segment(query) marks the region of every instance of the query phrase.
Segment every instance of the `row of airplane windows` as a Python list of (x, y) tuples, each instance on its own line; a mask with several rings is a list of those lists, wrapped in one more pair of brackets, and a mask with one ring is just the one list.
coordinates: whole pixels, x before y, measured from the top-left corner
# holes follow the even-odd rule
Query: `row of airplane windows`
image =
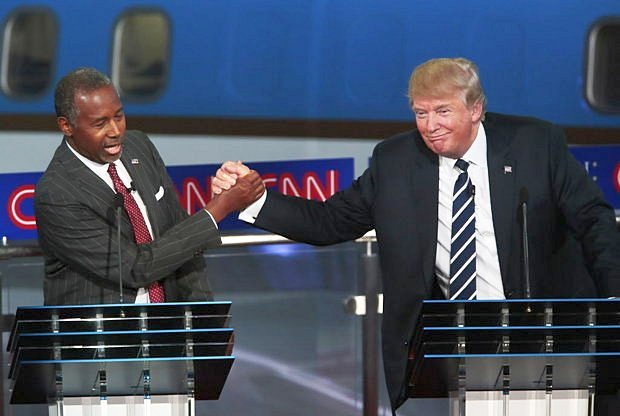
[[(130, 9), (123, 13), (117, 21), (113, 30), (113, 42), (111, 78), (125, 98), (142, 100), (156, 97), (165, 87), (169, 65), (170, 23), (166, 14), (156, 10)], [(0, 85), (5, 96), (21, 100), (40, 96), (50, 85), (53, 76), (58, 44), (59, 26), (54, 12), (44, 8), (23, 8), (13, 13), (4, 25), (2, 47)]]
[[(168, 17), (164, 12), (154, 9), (131, 8), (123, 12), (113, 28), (112, 45), (111, 77), (125, 100), (146, 101), (157, 98), (166, 86), (170, 64), (171, 25)], [(5, 96), (14, 99), (35, 99), (45, 92), (52, 81), (56, 62), (59, 28), (57, 19), (53, 11), (45, 8), (25, 7), (15, 11), (5, 23), (3, 30), (2, 51), (0, 70), (0, 86)], [(600, 20), (589, 33), (584, 78), (586, 82), (586, 99), (593, 108), (605, 112), (620, 112), (620, 78), (617, 71), (620, 66), (620, 18)]]

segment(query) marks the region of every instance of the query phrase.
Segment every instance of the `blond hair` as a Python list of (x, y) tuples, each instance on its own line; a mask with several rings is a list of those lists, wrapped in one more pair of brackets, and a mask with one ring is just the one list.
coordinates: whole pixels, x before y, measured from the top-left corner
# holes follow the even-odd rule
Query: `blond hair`
[(463, 58), (437, 58), (425, 62), (415, 68), (409, 80), (408, 94), (410, 105), (413, 105), (414, 97), (439, 98), (461, 93), (465, 104), (470, 107), (477, 103), (482, 103), (483, 120), (487, 101), (481, 84), (477, 66), (470, 60)]

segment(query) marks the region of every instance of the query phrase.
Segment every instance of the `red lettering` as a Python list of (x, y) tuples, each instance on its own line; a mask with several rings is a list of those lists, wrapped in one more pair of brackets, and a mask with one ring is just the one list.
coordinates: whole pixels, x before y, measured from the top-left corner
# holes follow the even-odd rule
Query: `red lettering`
[(205, 178), (205, 187), (203, 188), (197, 178), (193, 177), (186, 177), (183, 181), (179, 194), (181, 205), (186, 211), (190, 215), (205, 207), (207, 203), (212, 197), (210, 188), (211, 186), (211, 177)]
[(619, 161), (616, 165), (614, 170), (614, 174), (613, 183), (616, 190), (616, 191), (620, 193), (620, 163)]
[(272, 173), (268, 173), (261, 176), (261, 177), (266, 188), (272, 188), (277, 187), (278, 183), (278, 179), (276, 175)]
[[(284, 173), (279, 176), (273, 173), (266, 173), (261, 176), (266, 188), (275, 188), (284, 194), (297, 196), (309, 199), (324, 201), (339, 190), (339, 172), (335, 170), (326, 171), (324, 181), (321, 180), (316, 172), (306, 172), (303, 177), (300, 185), (295, 179), (291, 173)], [(211, 177), (205, 178), (203, 185), (197, 177), (186, 177), (183, 181), (178, 193), (181, 204), (189, 215), (205, 207), (208, 202), (212, 199), (213, 195), (211, 192)]]
[(304, 174), (301, 187), (296, 181), (291, 173), (283, 173), (280, 177), (279, 189), (283, 194), (297, 196), (315, 200), (324, 201), (339, 190), (339, 172), (332, 170), (328, 170), (325, 175), (325, 183), (321, 182), (316, 172), (308, 172)]
[(35, 187), (32, 183), (27, 185), (23, 185), (15, 189), (9, 196), (7, 204), (7, 211), (9, 218), (16, 227), (25, 230), (36, 230), (36, 221), (35, 217), (24, 213), (21, 208), (22, 203), (27, 199), (33, 199)]

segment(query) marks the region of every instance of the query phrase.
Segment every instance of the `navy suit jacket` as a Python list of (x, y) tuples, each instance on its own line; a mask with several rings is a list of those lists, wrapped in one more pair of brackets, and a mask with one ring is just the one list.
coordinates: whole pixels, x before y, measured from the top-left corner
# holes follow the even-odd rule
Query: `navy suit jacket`
[[(531, 286), (532, 296), (539, 298), (558, 296), (607, 296), (620, 294), (620, 250), (613, 209), (605, 202), (599, 189), (569, 152), (561, 129), (543, 121), (488, 113), (484, 124), (487, 140), (487, 153), (493, 221), (505, 296), (509, 298), (523, 298), (521, 231), (519, 219), (519, 195), (522, 187), (528, 189), (528, 221)], [(384, 305), (382, 328), (384, 370), (393, 410), (405, 401), (408, 381), (407, 362), (409, 344), (418, 321), (422, 301), (437, 295), (435, 264), (437, 242), (439, 157), (427, 148), (416, 130), (397, 135), (378, 144), (375, 149), (368, 169), (347, 189), (334, 195), (324, 203), (288, 197), (269, 191), (266, 202), (254, 225), (296, 240), (319, 245), (336, 243), (360, 237), (372, 228), (376, 229), (381, 264)], [(590, 276), (562, 273), (563, 260), (557, 257), (566, 252), (567, 240), (572, 235), (578, 242)]]
[[(45, 304), (76, 304), (119, 303), (118, 247), (116, 235), (117, 226), (114, 191), (75, 156), (64, 139), (37, 185), (35, 192), (35, 211), (38, 229), (39, 242), (44, 254), (45, 268), (44, 294)], [(167, 301), (202, 301), (211, 299), (212, 295), (205, 273), (203, 250), (221, 244), (219, 233), (210, 216), (203, 210), (190, 216), (181, 208), (175, 188), (155, 147), (145, 134), (137, 131), (127, 131), (121, 161), (127, 169), (146, 206), (154, 235), (153, 243), (139, 245), (135, 243), (131, 224), (123, 208), (121, 220), (121, 248), (124, 300), (129, 303), (134, 302), (137, 290), (159, 280), (163, 281)]]

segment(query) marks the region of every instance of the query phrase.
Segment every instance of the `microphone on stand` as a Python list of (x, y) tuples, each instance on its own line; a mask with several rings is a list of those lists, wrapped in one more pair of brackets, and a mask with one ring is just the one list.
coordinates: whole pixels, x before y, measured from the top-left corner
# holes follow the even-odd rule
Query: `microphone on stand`
[[(529, 256), (528, 240), (527, 221), (527, 206), (529, 195), (526, 187), (521, 187), (519, 194), (519, 210), (522, 227), (522, 250), (523, 254), (522, 258), (523, 262), (523, 275), (525, 287), (525, 299), (531, 299), (531, 286), (530, 279)], [(528, 304), (528, 312), (531, 312), (531, 308)]]
[[(115, 196), (114, 203), (116, 212), (117, 232), (117, 253), (118, 263), (119, 285), (119, 303), (123, 304), (124, 300), (123, 295), (122, 264), (122, 259), (121, 236), (121, 221), (122, 209), (124, 209), (124, 199), (122, 194), (118, 193)], [(124, 312), (121, 308), (121, 317), (124, 317)]]

